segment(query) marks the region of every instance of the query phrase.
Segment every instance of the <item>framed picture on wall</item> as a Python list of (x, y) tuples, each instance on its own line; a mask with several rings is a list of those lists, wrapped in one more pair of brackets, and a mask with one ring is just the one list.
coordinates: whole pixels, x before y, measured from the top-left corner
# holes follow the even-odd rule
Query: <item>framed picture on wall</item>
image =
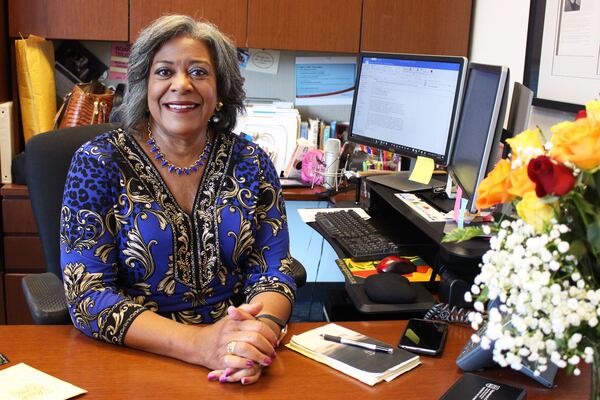
[(535, 92), (534, 105), (566, 111), (575, 112), (583, 108), (585, 103), (594, 99), (600, 99), (600, 2), (593, 0), (532, 0), (530, 8), (529, 27), (525, 65), (524, 84)]

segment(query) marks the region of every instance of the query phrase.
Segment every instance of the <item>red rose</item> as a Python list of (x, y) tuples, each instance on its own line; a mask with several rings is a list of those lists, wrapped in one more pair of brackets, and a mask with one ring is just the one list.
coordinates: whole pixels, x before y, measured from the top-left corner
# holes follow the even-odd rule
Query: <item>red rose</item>
[(569, 192), (573, 187), (575, 183), (575, 178), (572, 171), (563, 165), (555, 164), (549, 157), (542, 155), (530, 160), (527, 169), (528, 176), (535, 184), (537, 197), (540, 198), (550, 194), (561, 196)]
[(587, 113), (586, 109), (583, 109), (578, 112), (575, 119), (577, 120), (585, 118), (587, 118)]

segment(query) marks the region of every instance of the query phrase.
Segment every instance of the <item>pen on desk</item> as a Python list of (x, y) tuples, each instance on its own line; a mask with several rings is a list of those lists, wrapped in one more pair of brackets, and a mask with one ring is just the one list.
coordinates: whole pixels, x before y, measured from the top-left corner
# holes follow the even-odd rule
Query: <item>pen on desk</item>
[(358, 347), (374, 351), (384, 352), (390, 354), (392, 354), (394, 350), (390, 347), (380, 346), (375, 344), (367, 343), (332, 335), (326, 334), (321, 334), (321, 336), (324, 340), (339, 343)]

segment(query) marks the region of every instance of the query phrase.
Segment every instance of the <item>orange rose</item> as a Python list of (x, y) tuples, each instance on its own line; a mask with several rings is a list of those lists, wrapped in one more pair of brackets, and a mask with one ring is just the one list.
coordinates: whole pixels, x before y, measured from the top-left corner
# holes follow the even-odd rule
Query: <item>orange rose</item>
[(515, 196), (507, 192), (510, 185), (510, 176), (511, 168), (508, 160), (503, 159), (498, 162), (494, 168), (481, 183), (477, 191), (476, 207), (479, 209), (486, 209), (498, 204), (513, 200)]
[(569, 121), (560, 123), (550, 128), (553, 133), (551, 138), (552, 148), (550, 154), (552, 158), (561, 163), (570, 161), (583, 170), (589, 171), (600, 167), (600, 120), (596, 120), (588, 116), (588, 118), (584, 118), (571, 122)]
[(523, 198), (526, 192), (535, 191), (535, 183), (530, 180), (528, 176), (527, 165), (518, 168), (512, 171), (509, 178), (510, 182), (510, 185), (508, 189), (508, 193), (517, 197)]

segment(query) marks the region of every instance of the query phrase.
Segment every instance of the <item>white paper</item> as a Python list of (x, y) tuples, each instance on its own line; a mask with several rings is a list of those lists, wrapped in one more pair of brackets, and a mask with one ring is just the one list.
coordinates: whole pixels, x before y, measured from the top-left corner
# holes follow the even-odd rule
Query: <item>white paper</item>
[(398, 193), (394, 195), (425, 219), (430, 222), (445, 222), (447, 219), (447, 214), (442, 213), (415, 195), (410, 193)]
[(58, 379), (29, 366), (23, 362), (0, 371), (0, 399), (7, 400), (61, 400), (68, 399), (87, 392), (86, 390), (77, 387), (71, 384)]
[(278, 72), (278, 68), (280, 56), (280, 52), (275, 50), (268, 50), (250, 49), (249, 52), (246, 66), (245, 67), (247, 71), (252, 71), (256, 72), (276, 75)]
[(234, 132), (238, 134), (242, 132), (249, 136), (253, 142), (257, 144), (268, 154), (276, 169), (280, 174), (284, 170), (292, 156), (296, 146), (296, 139), (298, 135), (300, 116), (297, 109), (280, 108), (269, 105), (263, 105), (259, 106), (250, 106), (246, 108), (246, 114), (238, 115), (237, 122)]
[(365, 220), (371, 217), (361, 208), (355, 207), (357, 208), (325, 208), (303, 209), (298, 209), (298, 212), (303, 222), (307, 223), (315, 221), (315, 217), (316, 213), (321, 212), (327, 212), (346, 211), (353, 210), (359, 214)]

